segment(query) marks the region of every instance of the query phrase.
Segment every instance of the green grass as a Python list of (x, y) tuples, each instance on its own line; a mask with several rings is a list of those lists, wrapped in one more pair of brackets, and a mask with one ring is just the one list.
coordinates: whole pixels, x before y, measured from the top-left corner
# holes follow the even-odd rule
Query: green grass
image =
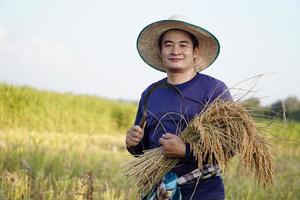
[(107, 132), (111, 133), (116, 132), (122, 132), (133, 123), (136, 110), (136, 104), (131, 102), (117, 101), (107, 99), (94, 96), (80, 95), (76, 95), (68, 93), (63, 94), (39, 90), (29, 87), (20, 87), (4, 84), (0, 84), (0, 129), (18, 129), (45, 132), (66, 132), (87, 133), (91, 131), (98, 132)]
[(3, 198), (12, 199), (78, 199), (83, 198), (83, 194), (87, 194), (88, 182), (91, 179), (96, 190), (93, 193), (94, 197), (99, 199), (117, 199), (125, 195), (129, 191), (128, 182), (122, 175), (122, 163), (126, 162), (130, 157), (124, 147), (124, 137), (113, 135), (60, 133), (48, 133), (17, 131), (0, 131), (0, 165), (1, 179), (0, 190)]

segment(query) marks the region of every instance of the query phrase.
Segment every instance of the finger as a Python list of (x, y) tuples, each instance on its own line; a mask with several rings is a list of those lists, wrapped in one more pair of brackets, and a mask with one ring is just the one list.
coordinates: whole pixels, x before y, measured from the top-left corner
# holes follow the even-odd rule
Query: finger
[(162, 146), (161, 150), (162, 154), (166, 157), (170, 157), (170, 154), (164, 146)]
[(166, 151), (165, 153), (165, 149), (163, 145), (161, 148), (162, 155), (163, 153), (165, 156)]
[(163, 134), (163, 138), (166, 139), (170, 139), (174, 137), (176, 135), (174, 135), (170, 133), (165, 133), (167, 134)]
[(127, 131), (127, 135), (129, 135), (133, 136), (138, 137), (138, 135), (143, 136), (143, 130), (139, 128), (141, 127), (136, 128), (138, 127), (130, 127), (132, 128)]
[(131, 141), (140, 143), (138, 142), (140, 142), (142, 138), (130, 136), (128, 136), (128, 140)]
[(142, 139), (143, 138), (143, 134), (135, 131), (136, 132), (132, 132), (128, 135), (133, 138), (137, 138)]
[(138, 145), (138, 143), (130, 141), (129, 140), (126, 144), (127, 147), (133, 147)]
[(137, 125), (134, 126), (130, 129), (135, 132), (143, 133), (143, 129), (139, 126)]
[(164, 145), (165, 141), (164, 138), (160, 138), (159, 141), (160, 144), (163, 145)]
[(139, 144), (140, 143), (133, 140), (132, 139), (129, 143), (135, 146)]
[(135, 145), (139, 144), (141, 140), (137, 138), (129, 137), (126, 138), (126, 143), (130, 144), (134, 144)]

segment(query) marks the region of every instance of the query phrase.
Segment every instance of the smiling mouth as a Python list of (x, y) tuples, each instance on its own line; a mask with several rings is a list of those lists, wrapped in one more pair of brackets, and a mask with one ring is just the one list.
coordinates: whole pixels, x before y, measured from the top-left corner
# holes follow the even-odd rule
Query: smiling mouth
[(173, 62), (178, 62), (182, 60), (183, 59), (177, 58), (170, 58), (169, 60)]

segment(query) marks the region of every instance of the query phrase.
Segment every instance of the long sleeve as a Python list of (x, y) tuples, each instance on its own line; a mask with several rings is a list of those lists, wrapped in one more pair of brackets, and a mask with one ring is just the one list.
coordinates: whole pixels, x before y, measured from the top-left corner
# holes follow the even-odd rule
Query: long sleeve
[(196, 163), (197, 161), (193, 154), (192, 150), (189, 143), (185, 143), (186, 147), (185, 156), (183, 162), (190, 163)]

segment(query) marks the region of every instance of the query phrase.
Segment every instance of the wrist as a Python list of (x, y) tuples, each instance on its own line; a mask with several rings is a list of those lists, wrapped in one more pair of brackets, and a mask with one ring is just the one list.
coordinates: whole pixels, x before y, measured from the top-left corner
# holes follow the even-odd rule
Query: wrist
[(179, 156), (180, 159), (185, 159), (186, 151), (186, 147), (185, 143), (183, 143), (181, 149), (180, 147), (181, 150)]

